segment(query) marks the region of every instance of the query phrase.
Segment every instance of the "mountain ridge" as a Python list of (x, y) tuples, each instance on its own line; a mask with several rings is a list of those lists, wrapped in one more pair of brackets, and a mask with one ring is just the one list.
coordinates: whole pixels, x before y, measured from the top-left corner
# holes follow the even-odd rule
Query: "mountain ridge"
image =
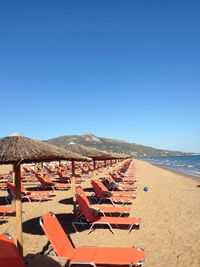
[(179, 151), (174, 151), (154, 148), (150, 146), (145, 146), (140, 144), (127, 142), (123, 140), (119, 140), (110, 138), (102, 137), (95, 136), (94, 134), (90, 133), (85, 133), (87, 134), (79, 135), (65, 135), (53, 138), (45, 141), (50, 143), (53, 144), (63, 147), (69, 143), (72, 142), (101, 150), (103, 151), (128, 154), (136, 157), (140, 157), (161, 156), (177, 156), (190, 155), (193, 153), (187, 153)]

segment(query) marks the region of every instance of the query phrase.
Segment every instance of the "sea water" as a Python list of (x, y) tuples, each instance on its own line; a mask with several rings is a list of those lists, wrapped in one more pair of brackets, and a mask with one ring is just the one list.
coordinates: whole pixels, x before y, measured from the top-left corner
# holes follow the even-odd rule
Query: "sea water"
[(165, 167), (182, 173), (187, 174), (194, 176), (200, 177), (200, 155), (194, 155), (190, 156), (176, 156), (156, 157), (151, 157), (141, 159), (144, 160), (161, 167)]

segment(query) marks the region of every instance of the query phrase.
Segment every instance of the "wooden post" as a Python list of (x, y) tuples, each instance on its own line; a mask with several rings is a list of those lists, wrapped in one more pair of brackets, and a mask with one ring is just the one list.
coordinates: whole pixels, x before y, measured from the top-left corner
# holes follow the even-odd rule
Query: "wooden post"
[(71, 161), (72, 169), (72, 179), (71, 184), (72, 182), (72, 188), (73, 202), (73, 212), (75, 216), (76, 214), (76, 200), (75, 193), (76, 195), (75, 190), (76, 185), (75, 178), (75, 161), (73, 160)]
[(93, 160), (93, 170), (94, 168), (93, 173), (93, 179), (96, 180), (96, 170), (95, 172), (96, 168), (96, 163), (94, 159)]
[(16, 226), (17, 232), (17, 246), (19, 251), (22, 257), (23, 255), (23, 238), (22, 221), (22, 210), (21, 193), (21, 179), (20, 168), (20, 164), (18, 163), (14, 165), (15, 180), (16, 194), (16, 220), (17, 228)]
[(93, 165), (94, 171), (96, 168), (95, 159), (94, 161), (93, 159)]

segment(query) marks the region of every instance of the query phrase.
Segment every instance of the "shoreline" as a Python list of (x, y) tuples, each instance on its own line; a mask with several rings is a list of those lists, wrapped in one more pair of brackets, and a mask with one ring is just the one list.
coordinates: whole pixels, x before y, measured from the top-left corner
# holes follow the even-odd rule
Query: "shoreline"
[(143, 162), (148, 163), (153, 166), (158, 167), (158, 168), (166, 170), (172, 173), (173, 173), (184, 176), (185, 178), (189, 178), (199, 182), (200, 184), (200, 176), (196, 176), (182, 172), (171, 168), (166, 166), (161, 166), (148, 161), (143, 160), (139, 159), (136, 160), (139, 160)]

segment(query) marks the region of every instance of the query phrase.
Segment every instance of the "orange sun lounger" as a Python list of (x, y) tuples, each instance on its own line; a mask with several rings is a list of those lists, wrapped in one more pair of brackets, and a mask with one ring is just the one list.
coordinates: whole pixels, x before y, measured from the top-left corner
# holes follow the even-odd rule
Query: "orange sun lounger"
[(99, 179), (101, 180), (98, 180), (98, 184), (99, 186), (102, 190), (103, 191), (106, 193), (111, 193), (113, 195), (121, 196), (125, 196), (129, 197), (134, 198), (136, 197), (135, 192), (131, 191), (129, 191), (115, 190), (109, 191), (108, 189), (103, 183), (103, 179)]
[(40, 174), (37, 174), (36, 176), (41, 185), (42, 188), (52, 188), (53, 190), (57, 189), (58, 190), (67, 190), (71, 188), (71, 185), (70, 184), (62, 183), (57, 183), (51, 182), (47, 174), (42, 177)]
[(98, 182), (98, 181), (91, 180), (91, 183), (95, 193), (95, 199), (96, 197), (99, 201), (99, 205), (102, 201), (107, 200), (108, 200), (113, 204), (111, 205), (115, 206), (115, 203), (122, 203), (123, 205), (132, 203), (132, 198), (128, 196), (121, 196), (113, 195), (112, 192), (111, 192), (106, 189), (106, 191), (103, 191), (101, 187)]
[(10, 206), (1, 206), (0, 204), (0, 221), (7, 219), (10, 215), (15, 213), (15, 208), (9, 205)]
[(112, 173), (112, 175), (113, 179), (117, 182), (128, 183), (132, 184), (136, 182), (137, 180), (136, 178), (132, 176), (128, 176), (120, 175), (118, 171), (117, 173)]
[(83, 266), (87, 265), (91, 266), (96, 267), (104, 265), (113, 266), (111, 265), (120, 266), (130, 266), (128, 267), (137, 266), (141, 266), (144, 261), (144, 250), (137, 248), (130, 248), (122, 247), (124, 248), (106, 247), (90, 247), (92, 246), (85, 247), (81, 247), (75, 248), (72, 243), (68, 236), (64, 231), (59, 222), (53, 213), (46, 213), (40, 220), (40, 224), (43, 230), (47, 236), (56, 255), (67, 258), (67, 263), (69, 267), (75, 265)]
[(109, 186), (111, 189), (112, 190), (116, 190), (114, 189), (125, 191), (132, 191), (136, 190), (137, 186), (136, 184), (132, 184), (120, 182), (116, 182), (113, 178), (111, 174), (109, 174), (108, 180), (110, 181)]
[[(48, 192), (42, 191), (29, 191), (24, 187), (26, 186), (22, 185), (21, 186), (22, 199), (27, 199), (31, 204), (33, 200), (34, 201), (38, 201), (41, 202), (41, 201), (50, 199), (50, 196)], [(12, 191), (12, 197), (15, 197), (16, 195), (16, 190), (15, 185), (11, 183), (7, 183), (7, 187)]]
[(13, 240), (9, 234), (0, 234), (0, 266), (3, 267), (25, 267), (25, 265), (22, 258), (19, 253), (13, 241)]
[(81, 186), (77, 186), (76, 189), (76, 193), (82, 196), (85, 200), (86, 201), (88, 206), (90, 206), (90, 208), (95, 210), (95, 211), (100, 213), (105, 216), (105, 214), (108, 214), (112, 216), (112, 214), (119, 214), (119, 216), (126, 215), (126, 216), (130, 214), (130, 208), (124, 207), (117, 207), (106, 205), (105, 206), (101, 205), (90, 205), (89, 201), (85, 193), (85, 192)]
[[(112, 226), (129, 226), (128, 233), (130, 233), (134, 226), (135, 226), (139, 227), (141, 220), (140, 218), (128, 217), (115, 217), (103, 216), (103, 217), (98, 214), (94, 215), (92, 212), (88, 203), (81, 195), (77, 194), (77, 201), (81, 211), (84, 216), (86, 220), (91, 226), (88, 233), (89, 233), (94, 230), (94, 226), (99, 225), (107, 225), (112, 233), (115, 234), (115, 233)], [(76, 222), (72, 222), (72, 224), (75, 230), (76, 230), (75, 223), (76, 225)]]

